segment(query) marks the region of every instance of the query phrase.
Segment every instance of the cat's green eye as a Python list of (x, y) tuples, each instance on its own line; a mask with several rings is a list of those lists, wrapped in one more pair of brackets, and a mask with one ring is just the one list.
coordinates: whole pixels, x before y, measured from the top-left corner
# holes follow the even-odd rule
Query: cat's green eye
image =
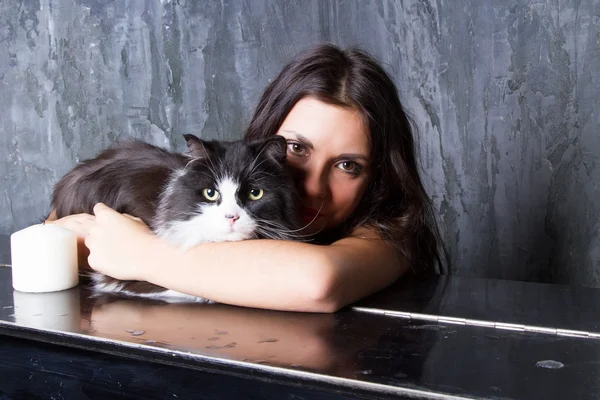
[(210, 201), (216, 201), (219, 196), (219, 192), (216, 190), (212, 188), (205, 188), (202, 193), (205, 198)]
[(261, 189), (251, 189), (249, 192), (249, 198), (252, 200), (258, 200), (263, 197), (264, 191)]

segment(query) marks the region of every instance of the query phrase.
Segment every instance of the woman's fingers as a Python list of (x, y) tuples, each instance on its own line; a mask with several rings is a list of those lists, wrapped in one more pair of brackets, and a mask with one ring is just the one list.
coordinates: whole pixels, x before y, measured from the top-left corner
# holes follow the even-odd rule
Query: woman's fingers
[(109, 218), (114, 218), (115, 215), (120, 215), (116, 211), (102, 203), (97, 203), (93, 208), (93, 212), (96, 218), (101, 219)]
[(93, 211), (96, 217), (101, 219), (104, 221), (115, 221), (119, 219), (121, 215), (138, 222), (142, 222), (141, 218), (128, 214), (124, 213), (120, 213), (102, 203), (98, 203), (94, 206)]
[(44, 223), (53, 224), (68, 229), (72, 231), (80, 238), (86, 237), (89, 233), (89, 229), (91, 225), (95, 220), (94, 216), (87, 214), (76, 214), (54, 220), (48, 220)]
[(142, 219), (138, 217), (125, 213), (120, 213), (102, 203), (99, 203), (94, 206), (93, 210), (96, 217), (103, 222), (114, 223), (122, 222), (121, 215), (133, 221), (143, 223)]
[(142, 222), (141, 218), (124, 213), (124, 214), (121, 215), (125, 216), (130, 219), (138, 222)]
[(85, 239), (85, 244), (90, 251), (87, 261), (92, 269), (118, 279), (131, 280), (139, 280), (143, 263), (140, 263), (139, 258), (143, 256), (147, 251), (146, 243), (149, 243), (152, 236), (150, 229), (138, 218), (121, 214), (101, 203), (97, 203), (93, 208), (96, 218), (89, 229), (89, 234)]
[(85, 269), (89, 268), (87, 264), (87, 258), (89, 254), (89, 251), (85, 244), (85, 239), (89, 236), (89, 232), (95, 222), (95, 216), (88, 214), (78, 214), (67, 216), (56, 220), (56, 214), (54, 211), (45, 223), (60, 226), (75, 233), (77, 237), (78, 257), (78, 263), (81, 269)]

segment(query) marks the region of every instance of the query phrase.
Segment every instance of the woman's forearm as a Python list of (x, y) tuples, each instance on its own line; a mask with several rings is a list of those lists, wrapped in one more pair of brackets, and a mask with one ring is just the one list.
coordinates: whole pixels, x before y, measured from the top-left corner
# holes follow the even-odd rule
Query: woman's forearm
[(290, 241), (262, 240), (252, 240), (237, 242), (204, 243), (186, 251), (181, 251), (163, 240), (155, 237), (155, 243), (146, 255), (148, 268), (143, 272), (143, 278), (148, 281), (171, 289), (223, 303), (251, 307), (296, 311), (331, 312), (336, 310), (337, 306), (331, 303), (326, 294), (329, 292), (331, 269), (324, 254), (326, 247)]
[(389, 285), (407, 269), (407, 265), (392, 247), (373, 233), (358, 231), (352, 236), (341, 239), (330, 245), (322, 246), (291, 241), (253, 240), (234, 242), (204, 243), (185, 251), (152, 233), (146, 224), (135, 218), (124, 216), (101, 204), (94, 206), (95, 219), (81, 221), (88, 232), (84, 243), (90, 249), (89, 266), (96, 271), (121, 280), (144, 280), (169, 289), (228, 304), (250, 307), (295, 311), (333, 312)]

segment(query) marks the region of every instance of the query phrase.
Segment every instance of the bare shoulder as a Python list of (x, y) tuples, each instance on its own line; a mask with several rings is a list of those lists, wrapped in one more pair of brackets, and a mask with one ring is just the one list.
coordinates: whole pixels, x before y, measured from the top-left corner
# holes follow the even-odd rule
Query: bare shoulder
[(360, 260), (367, 259), (371, 265), (375, 264), (384, 265), (392, 269), (397, 269), (401, 274), (406, 266), (406, 263), (401, 259), (400, 255), (392, 245), (381, 237), (381, 235), (372, 228), (361, 227), (353, 231), (351, 235), (335, 242), (330, 246), (334, 252), (338, 252), (355, 257)]

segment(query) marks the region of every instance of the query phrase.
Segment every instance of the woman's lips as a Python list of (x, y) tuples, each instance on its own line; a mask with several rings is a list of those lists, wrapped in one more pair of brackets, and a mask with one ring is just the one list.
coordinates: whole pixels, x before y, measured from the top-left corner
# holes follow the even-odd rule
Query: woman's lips
[(303, 221), (307, 223), (317, 219), (318, 218), (324, 216), (318, 212), (320, 211), (311, 208), (303, 207), (302, 207), (300, 211), (300, 214)]

